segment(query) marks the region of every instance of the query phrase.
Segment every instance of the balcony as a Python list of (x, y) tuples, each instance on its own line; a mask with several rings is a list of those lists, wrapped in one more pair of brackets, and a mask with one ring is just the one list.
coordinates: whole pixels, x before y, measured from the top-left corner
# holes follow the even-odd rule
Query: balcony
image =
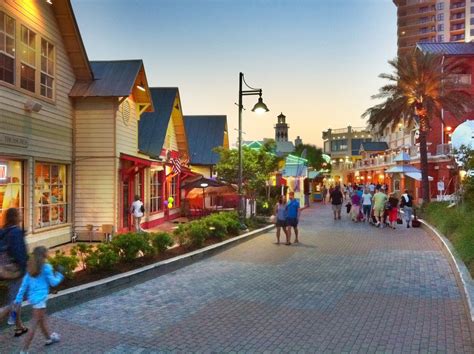
[(465, 30), (465, 25), (464, 23), (460, 23), (460, 24), (453, 25), (450, 27), (450, 31), (454, 31)]
[(450, 17), (451, 21), (453, 21), (464, 20), (465, 18), (465, 13), (458, 13), (454, 14)]
[(453, 153), (452, 145), (450, 144), (439, 144), (438, 146), (437, 144), (436, 155), (449, 155)]
[(451, 4), (450, 8), (452, 9), (456, 9), (465, 8), (466, 6), (467, 5), (463, 2), (457, 2), (459, 3), (455, 3)]

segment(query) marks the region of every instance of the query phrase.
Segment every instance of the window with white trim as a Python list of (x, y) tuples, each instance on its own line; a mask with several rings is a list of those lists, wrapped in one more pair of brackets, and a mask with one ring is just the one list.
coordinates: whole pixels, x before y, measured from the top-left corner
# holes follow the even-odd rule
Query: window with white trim
[(12, 84), (14, 84), (15, 77), (14, 72), (15, 74), (15, 20), (0, 10), (0, 80)]
[(26, 27), (22, 25), (21, 28), (21, 36), (20, 41), (21, 45), (20, 50), (21, 67), (20, 74), (21, 81), (20, 86), (24, 89), (34, 93), (35, 91), (35, 82), (36, 60), (36, 33), (32, 31)]
[(160, 171), (154, 170), (156, 171), (151, 171), (150, 182), (150, 213), (161, 211), (163, 208), (163, 188), (164, 170)]
[(40, 94), (43, 96), (52, 99), (53, 97), (54, 67), (54, 46), (49, 42), (42, 38), (41, 39), (41, 71)]
[(169, 182), (168, 187), (169, 185), (168, 191), (169, 191), (168, 195), (173, 198), (173, 207), (178, 207), (179, 205), (179, 199), (178, 201), (179, 196), (177, 192), (178, 182), (178, 175), (174, 175)]
[(39, 228), (63, 224), (67, 222), (68, 197), (67, 192), (67, 166), (62, 164), (42, 163), (35, 163), (35, 191), (34, 195), (35, 201), (35, 228)]

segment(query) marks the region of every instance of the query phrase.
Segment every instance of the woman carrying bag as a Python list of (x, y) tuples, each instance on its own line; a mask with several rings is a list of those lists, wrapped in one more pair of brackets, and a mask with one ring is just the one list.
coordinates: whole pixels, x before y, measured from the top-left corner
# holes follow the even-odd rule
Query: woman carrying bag
[(28, 330), (23, 324), (21, 320), (21, 308), (19, 307), (14, 312), (12, 306), (22, 282), (22, 278), (26, 271), (27, 261), (27, 251), (24, 239), (24, 231), (18, 226), (20, 221), (20, 215), (18, 209), (11, 208), (6, 211), (4, 228), (0, 230), (0, 279), (8, 281), (8, 305), (0, 310), (0, 320), (2, 320), (10, 314), (10, 318), (9, 323), (14, 322), (16, 326), (14, 336), (18, 337), (26, 333)]

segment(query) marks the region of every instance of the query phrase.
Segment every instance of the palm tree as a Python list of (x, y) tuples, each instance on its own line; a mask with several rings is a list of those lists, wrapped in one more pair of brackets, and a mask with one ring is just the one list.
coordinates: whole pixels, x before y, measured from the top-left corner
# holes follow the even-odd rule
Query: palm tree
[(416, 50), (408, 54), (388, 61), (393, 70), (393, 74), (379, 74), (380, 78), (388, 80), (388, 84), (380, 88), (378, 94), (371, 97), (375, 99), (384, 99), (383, 102), (368, 109), (363, 113), (362, 118), (368, 118), (368, 123), (371, 128), (381, 133), (388, 126), (395, 126), (403, 120), (408, 123), (413, 122), (419, 126), (420, 157), (422, 178), (422, 195), (424, 203), (430, 201), (429, 191), (427, 143), (427, 135), (430, 129), (430, 122), (434, 119), (442, 119), (440, 113), (442, 109), (449, 111), (453, 116), (459, 119), (473, 107), (471, 94), (465, 90), (463, 86), (456, 82), (454, 75), (464, 72), (466, 65), (463, 61), (446, 58), (438, 54), (425, 53), (420, 50)]

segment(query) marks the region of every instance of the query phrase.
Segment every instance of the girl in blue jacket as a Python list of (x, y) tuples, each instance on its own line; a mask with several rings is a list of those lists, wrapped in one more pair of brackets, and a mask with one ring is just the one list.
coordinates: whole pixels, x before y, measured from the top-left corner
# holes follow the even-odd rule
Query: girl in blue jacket
[(61, 273), (55, 273), (52, 266), (46, 262), (48, 251), (44, 246), (34, 248), (32, 256), (28, 262), (27, 273), (23, 279), (22, 284), (15, 300), (15, 304), (20, 305), (26, 292), (27, 298), (33, 309), (33, 316), (31, 328), (26, 337), (23, 348), (23, 352), (27, 352), (33, 338), (38, 324), (46, 339), (46, 346), (60, 341), (60, 337), (56, 332), (51, 333), (47, 325), (46, 308), (47, 297), (51, 286), (57, 286), (64, 278)]

